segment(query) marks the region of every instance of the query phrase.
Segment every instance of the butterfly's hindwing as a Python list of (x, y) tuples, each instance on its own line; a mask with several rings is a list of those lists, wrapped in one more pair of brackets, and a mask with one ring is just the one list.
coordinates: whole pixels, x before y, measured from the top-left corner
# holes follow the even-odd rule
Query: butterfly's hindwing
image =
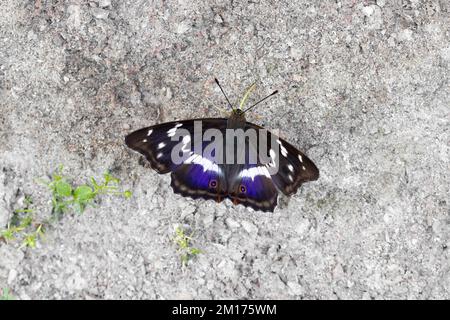
[(256, 165), (243, 165), (239, 167), (239, 172), (230, 186), (229, 191), (229, 198), (236, 204), (242, 204), (245, 206), (251, 207), (256, 210), (267, 211), (273, 212), (274, 209), (277, 204), (277, 198), (278, 194), (270, 175), (265, 166), (260, 164)]
[(267, 211), (273, 211), (277, 204), (277, 200), (278, 192), (272, 180), (269, 172), (267, 168), (257, 157), (257, 163), (251, 163), (249, 153), (253, 152), (258, 156), (258, 147), (251, 144), (250, 141), (245, 141), (245, 150), (236, 150), (236, 152), (241, 152), (245, 151), (245, 164), (241, 164), (227, 165), (227, 174), (229, 189), (229, 198), (236, 204), (241, 204), (245, 206), (250, 207), (256, 210)]
[[(279, 148), (278, 159), (271, 159), (274, 161), (278, 161), (278, 171), (270, 177), (278, 189), (286, 195), (293, 195), (303, 183), (309, 181), (317, 180), (319, 176), (319, 171), (312, 161), (305, 155), (285, 140), (274, 135), (269, 131), (267, 131), (267, 140), (266, 145), (271, 148), (275, 147)], [(263, 128), (254, 124), (247, 122), (245, 127), (256, 129), (263, 129)], [(270, 141), (276, 141), (275, 146), (271, 146)]]
[[(215, 201), (220, 202), (227, 197), (227, 187), (225, 178), (221, 167), (213, 164), (214, 170), (209, 170), (205, 168), (205, 166), (199, 163), (190, 163), (188, 164), (184, 164), (178, 167), (171, 175), (171, 185), (175, 193), (190, 197), (194, 199), (200, 198), (217, 200)], [(204, 157), (202, 160), (206, 160)]]
[[(211, 199), (220, 202), (227, 197), (227, 186), (226, 173), (222, 161), (218, 161), (214, 158), (215, 153), (209, 154), (206, 149), (210, 142), (201, 140), (198, 145), (201, 145), (201, 152), (197, 153), (197, 150), (191, 150), (190, 156), (186, 158), (184, 162), (171, 173), (171, 185), (175, 193), (190, 197), (194, 199), (198, 198)], [(204, 137), (205, 131), (209, 129), (219, 130), (221, 135), (225, 134), (227, 119), (208, 119), (202, 121), (202, 133), (201, 137)], [(222, 141), (222, 149), (224, 141)]]

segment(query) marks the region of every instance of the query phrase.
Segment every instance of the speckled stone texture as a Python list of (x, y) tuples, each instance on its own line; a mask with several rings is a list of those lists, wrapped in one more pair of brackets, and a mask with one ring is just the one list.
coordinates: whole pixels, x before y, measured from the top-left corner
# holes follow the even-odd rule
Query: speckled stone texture
[[(25, 194), (34, 197), (37, 218), (47, 217), (51, 210), (50, 195), (35, 179), (50, 174), (60, 163), (77, 184), (108, 169), (135, 193), (130, 200), (106, 196), (96, 208), (89, 208), (83, 215), (69, 214), (47, 231), (46, 238), (34, 249), (18, 249), (19, 245), (0, 243), (0, 288), (9, 288), (17, 299), (103, 298), (164, 299), (280, 298), (291, 299), (450, 299), (449, 132), (450, 1), (444, 0), (241, 1), (55, 0), (0, 0), (0, 228), (5, 227), (13, 210), (19, 208)], [(249, 120), (273, 130), (280, 129), (283, 137), (306, 152), (321, 170), (320, 180), (305, 185), (292, 198), (282, 198), (274, 214), (256, 212), (227, 202), (195, 201), (172, 194), (169, 176), (157, 175), (124, 146), (124, 136), (134, 129), (170, 120), (220, 115), (216, 108), (227, 106), (213, 78), (218, 77), (234, 102), (253, 81), (258, 83), (252, 102), (277, 88), (281, 93), (251, 112)], [(177, 224), (194, 231), (193, 242), (203, 253), (184, 268), (172, 240)]]

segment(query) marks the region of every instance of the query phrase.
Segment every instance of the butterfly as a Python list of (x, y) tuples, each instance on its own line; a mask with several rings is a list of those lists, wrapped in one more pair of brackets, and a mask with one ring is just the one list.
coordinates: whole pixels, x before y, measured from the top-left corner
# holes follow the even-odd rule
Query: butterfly
[[(247, 91), (238, 107), (233, 107), (216, 78), (215, 80), (232, 110), (229, 118), (203, 118), (169, 122), (158, 124), (135, 131), (126, 136), (125, 142), (128, 147), (144, 156), (149, 162), (151, 167), (159, 174), (171, 173), (171, 187), (175, 193), (195, 199), (212, 199), (220, 202), (229, 198), (235, 205), (240, 204), (257, 210), (273, 212), (277, 204), (278, 190), (288, 196), (296, 193), (298, 189), (304, 182), (318, 180), (319, 171), (315, 164), (303, 153), (286, 141), (260, 126), (246, 121), (245, 113), (269, 97), (277, 93), (276, 91), (244, 110), (243, 106), (254, 86)], [(218, 151), (206, 152), (212, 139), (205, 141), (205, 134), (212, 131), (224, 137), (222, 141), (217, 141), (217, 145), (226, 149), (233, 139), (226, 135), (230, 132), (247, 132), (253, 130), (267, 134), (259, 135), (254, 139), (245, 139), (229, 148), (234, 154), (230, 161), (223, 161), (224, 157), (217, 159)], [(264, 146), (269, 147), (264, 158), (264, 152), (260, 153)], [(199, 129), (197, 123), (201, 123), (200, 136), (196, 134)], [(258, 156), (250, 159), (251, 151)], [(182, 158), (174, 161), (174, 154)], [(241, 156), (241, 161), (235, 161)]]

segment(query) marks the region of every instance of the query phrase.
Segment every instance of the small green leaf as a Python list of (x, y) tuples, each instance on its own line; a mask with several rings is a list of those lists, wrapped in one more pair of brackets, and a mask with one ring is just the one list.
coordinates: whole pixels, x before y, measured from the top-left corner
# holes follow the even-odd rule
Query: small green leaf
[(30, 234), (26, 235), (23, 241), (22, 246), (27, 246), (33, 248), (35, 248), (36, 244), (36, 235), (34, 234)]
[(190, 248), (190, 254), (195, 255), (197, 255), (201, 253), (201, 250), (200, 250), (196, 248)]
[(109, 173), (107, 172), (105, 173), (104, 174), (104, 181), (105, 179), (104, 185), (106, 186), (111, 182), (117, 184), (121, 183), (119, 182), (121, 181), (117, 178), (116, 178)]
[(181, 254), (181, 259), (183, 267), (185, 265), (186, 265), (189, 259), (188, 255), (187, 254), (183, 254), (182, 256)]
[(1, 236), (5, 238), (5, 240), (13, 240), (14, 238), (14, 230), (12, 229), (7, 229), (2, 231)]
[(31, 196), (30, 195), (26, 195), (25, 198), (25, 204), (28, 206), (32, 204), (33, 204), (33, 200)]
[(42, 223), (40, 224), (39, 224), (37, 228), (35, 233), (40, 237), (43, 237), (45, 233), (45, 230)]
[(177, 251), (179, 252), (182, 264), (185, 265), (188, 263), (189, 259), (194, 257), (202, 252), (201, 250), (193, 247), (192, 248), (190, 242), (192, 239), (193, 232), (191, 235), (187, 236), (182, 228), (178, 227), (176, 227), (175, 232), (174, 242), (178, 245), (178, 249)]
[(13, 213), (31, 213), (35, 210), (31, 209), (17, 209), (13, 211), (15, 212)]
[(72, 193), (72, 186), (63, 180), (59, 180), (56, 184), (55, 190), (56, 188), (56, 193), (60, 196), (65, 197), (69, 197)]
[(124, 197), (127, 199), (131, 198), (132, 194), (133, 193), (129, 190), (126, 190), (124, 193)]
[(87, 201), (93, 199), (94, 195), (92, 188), (86, 185), (81, 185), (75, 189), (74, 194), (75, 199), (79, 200), (80, 201)]

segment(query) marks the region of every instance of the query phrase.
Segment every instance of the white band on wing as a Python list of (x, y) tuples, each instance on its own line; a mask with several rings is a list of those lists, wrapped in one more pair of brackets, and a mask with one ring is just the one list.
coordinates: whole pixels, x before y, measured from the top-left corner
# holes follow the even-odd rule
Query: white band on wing
[(256, 176), (265, 176), (269, 178), (271, 177), (269, 172), (267, 168), (264, 166), (261, 166), (257, 167), (253, 167), (246, 169), (242, 170), (239, 175), (241, 177), (251, 178), (252, 180), (253, 181)]
[(215, 163), (208, 159), (201, 156), (197, 154), (193, 154), (183, 162), (186, 164), (190, 164), (191, 163), (201, 165), (203, 168), (203, 172), (210, 171), (217, 172), (215, 173), (222, 174), (222, 172), (219, 166)]

